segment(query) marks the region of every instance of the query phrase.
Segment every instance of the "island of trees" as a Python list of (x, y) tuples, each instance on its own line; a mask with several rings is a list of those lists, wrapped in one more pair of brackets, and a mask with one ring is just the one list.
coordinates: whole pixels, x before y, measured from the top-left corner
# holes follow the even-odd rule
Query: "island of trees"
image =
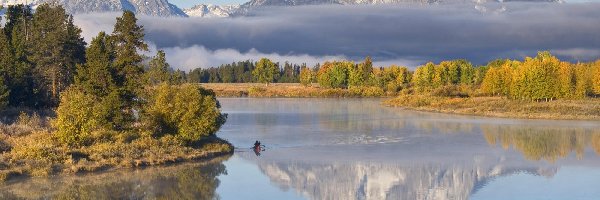
[(100, 32), (87, 47), (81, 35), (81, 30), (73, 22), (73, 18), (61, 6), (42, 4), (33, 12), (29, 6), (17, 5), (8, 7), (6, 13), (6, 24), (0, 30), (0, 121), (0, 180), (5, 180), (18, 176), (46, 176), (59, 173), (71, 173), (93, 171), (117, 167), (131, 167), (162, 164), (187, 160), (204, 159), (232, 153), (233, 147), (227, 142), (217, 138), (215, 134), (226, 120), (226, 115), (222, 114), (214, 93), (197, 85), (186, 83), (181, 74), (173, 71), (166, 61), (164, 52), (160, 51), (153, 58), (147, 58), (139, 53), (149, 50), (144, 40), (144, 28), (138, 24), (135, 15), (128, 10), (118, 17), (112, 33)]

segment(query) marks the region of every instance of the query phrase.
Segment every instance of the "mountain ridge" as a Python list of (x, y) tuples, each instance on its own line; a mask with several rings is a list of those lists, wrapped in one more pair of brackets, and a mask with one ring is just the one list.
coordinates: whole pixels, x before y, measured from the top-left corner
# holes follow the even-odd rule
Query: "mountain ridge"
[(119, 12), (123, 10), (130, 10), (138, 14), (162, 17), (230, 17), (247, 15), (251, 11), (258, 8), (267, 7), (287, 7), (313, 5), (369, 5), (392, 4), (421, 4), (468, 3), (475, 4), (476, 9), (480, 9), (478, 5), (488, 3), (519, 2), (550, 2), (552, 3), (563, 2), (563, 0), (251, 0), (245, 3), (238, 5), (223, 5), (199, 4), (191, 8), (185, 9), (181, 9), (165, 0), (0, 0), (0, 4), (4, 6), (18, 4), (25, 4), (25, 2), (34, 7), (42, 3), (51, 3), (55, 2), (63, 6), (69, 13), (74, 14), (101, 12)]
[(38, 5), (44, 3), (56, 3), (62, 5), (66, 11), (72, 14), (92, 13), (99, 12), (119, 12), (125, 10), (129, 10), (134, 12), (137, 14), (162, 17), (188, 17), (181, 9), (165, 0), (0, 0), (0, 4), (5, 7), (9, 5), (22, 4), (28, 4), (35, 8)]

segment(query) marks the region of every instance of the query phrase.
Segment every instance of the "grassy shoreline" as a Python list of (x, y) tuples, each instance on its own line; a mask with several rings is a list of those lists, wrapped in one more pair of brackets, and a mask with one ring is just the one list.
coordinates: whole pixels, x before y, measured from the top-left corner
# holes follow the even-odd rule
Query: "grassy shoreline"
[(214, 91), (217, 97), (248, 97), (271, 98), (285, 97), (288, 98), (347, 98), (370, 97), (388, 97), (395, 94), (385, 94), (380, 88), (374, 87), (365, 87), (346, 89), (334, 88), (322, 88), (315, 84), (313, 86), (305, 87), (298, 83), (273, 83), (266, 86), (265, 84), (257, 83), (200, 83), (201, 86)]
[(530, 119), (572, 120), (600, 120), (600, 99), (564, 100), (558, 100), (547, 102), (540, 102), (513, 100), (499, 97), (478, 97), (464, 98), (440, 97), (425, 95), (403, 95), (383, 102), (384, 105), (392, 107), (401, 107), (414, 110), (432, 112), (492, 117)]
[(145, 134), (141, 131), (132, 130), (123, 135), (112, 131), (103, 131), (93, 132), (93, 139), (98, 142), (88, 146), (72, 147), (62, 144), (49, 124), (50, 117), (42, 117), (36, 114), (32, 115), (22, 114), (11, 122), (0, 123), (0, 182), (5, 182), (13, 179), (27, 177), (45, 177), (66, 174), (80, 174), (125, 168), (140, 168), (151, 166), (168, 165), (178, 163), (194, 161), (206, 161), (232, 155), (234, 148), (232, 144), (215, 136), (205, 138), (192, 144), (185, 144), (173, 136), (165, 136), (158, 138)]

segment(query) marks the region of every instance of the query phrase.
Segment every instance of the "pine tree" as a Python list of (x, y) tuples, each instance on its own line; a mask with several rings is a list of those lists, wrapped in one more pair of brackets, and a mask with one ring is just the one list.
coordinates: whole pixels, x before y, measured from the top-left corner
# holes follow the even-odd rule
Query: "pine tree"
[(8, 86), (5, 85), (4, 76), (2, 76), (2, 72), (0, 70), (0, 111), (4, 109), (9, 103), (9, 97), (10, 91), (8, 87)]
[(33, 72), (33, 66), (28, 57), (28, 49), (26, 44), (31, 34), (31, 25), (32, 13), (29, 6), (17, 5), (15, 6), (9, 6), (6, 12), (6, 23), (4, 30), (9, 44), (10, 56), (7, 60), (10, 64), (9, 68), (6, 72), (9, 77), (5, 80), (11, 91), (9, 99), (10, 104), (14, 106), (27, 106), (34, 107), (39, 106), (42, 99), (38, 95), (34, 81), (36, 78)]
[(170, 83), (175, 85), (179, 85), (183, 84), (187, 82), (187, 75), (184, 71), (177, 69), (177, 70), (173, 72), (170, 76)]
[(73, 17), (72, 15), (69, 15), (66, 24), (66, 34), (64, 44), (64, 50), (63, 55), (65, 55), (65, 60), (68, 66), (73, 67), (73, 69), (68, 72), (74, 72), (75, 68), (78, 64), (82, 64), (86, 62), (86, 43), (81, 35), (82, 30), (74, 24)]
[[(20, 28), (18, 27), (23, 25), (21, 24), (27, 23), (31, 20), (32, 16), (32, 12), (30, 6), (21, 4), (17, 4), (19, 5), (12, 5), (8, 6), (8, 7), (5, 14), (6, 14), (6, 22), (4, 28), (4, 33), (8, 38), (8, 40), (12, 40), (12, 35), (14, 30)], [(23, 33), (25, 33), (24, 29), (23, 28)]]
[[(9, 71), (13, 66), (13, 57), (11, 51), (11, 47), (7, 38), (5, 34), (0, 34), (0, 76), (4, 78), (5, 80), (8, 76)], [(5, 81), (5, 84), (8, 85), (8, 81)], [(3, 29), (0, 29), (1, 30), (3, 31)]]
[(170, 83), (171, 79), (171, 74), (169, 65), (166, 61), (166, 59), (164, 51), (160, 50), (161, 51), (158, 51), (156, 56), (150, 61), (149, 65), (149, 69), (146, 73), (147, 79), (148, 84), (153, 85), (157, 85), (161, 83)]
[[(7, 71), (12, 65), (12, 56), (10, 52), (10, 47), (7, 38), (2, 27), (0, 30), (0, 110), (3, 110), (9, 103), (10, 88), (8, 87), (6, 79), (7, 75)], [(4, 9), (1, 7), (0, 5), (0, 9)]]
[[(364, 61), (360, 66), (359, 64), (359, 71), (360, 71), (362, 75), (362, 79), (368, 82), (373, 72), (373, 66), (372, 61), (370, 56), (367, 56)], [(362, 84), (365, 85), (369, 83), (367, 83)]]
[(106, 96), (114, 90), (116, 89), (115, 78), (112, 73), (112, 63), (114, 56), (109, 42), (108, 44), (108, 37), (105, 32), (100, 32), (97, 37), (94, 37), (89, 47), (86, 51), (86, 59), (87, 61), (85, 65), (78, 65), (77, 70), (77, 74), (75, 78), (76, 84), (83, 88), (86, 93), (101, 97)]
[[(29, 59), (33, 62), (37, 75), (43, 80), (38, 80), (41, 91), (46, 93), (42, 95), (48, 97), (49, 104), (55, 104), (59, 101), (58, 97), (61, 91), (65, 89), (72, 83), (76, 64), (81, 64), (83, 60), (82, 56), (85, 43), (79, 34), (81, 31), (73, 25), (69, 16), (61, 6), (51, 6), (48, 4), (42, 4), (37, 8), (32, 21), (32, 33), (27, 42), (30, 53)], [(68, 41), (68, 39), (74, 40), (76, 41)]]
[(141, 89), (141, 79), (144, 73), (144, 68), (140, 65), (144, 58), (137, 51), (148, 51), (148, 46), (144, 41), (144, 30), (143, 26), (137, 25), (137, 19), (132, 11), (124, 11), (122, 16), (118, 17), (112, 34), (110, 38), (115, 51), (114, 67), (115, 73), (118, 77), (115, 81), (117, 86), (122, 89), (121, 93), (126, 102), (127, 107), (133, 106), (134, 100), (136, 95)]

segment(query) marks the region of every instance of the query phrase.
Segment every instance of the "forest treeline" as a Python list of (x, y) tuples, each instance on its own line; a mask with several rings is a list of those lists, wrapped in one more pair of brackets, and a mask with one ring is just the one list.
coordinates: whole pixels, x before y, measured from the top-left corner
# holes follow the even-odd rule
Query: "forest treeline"
[[(502, 96), (513, 99), (524, 100), (539, 100), (550, 101), (558, 98), (565, 99), (577, 99), (600, 96), (600, 61), (585, 63), (572, 63), (560, 60), (548, 52), (539, 52), (534, 58), (528, 57), (523, 60), (497, 59), (482, 66), (476, 66), (464, 59), (444, 61), (437, 64), (430, 62), (418, 67), (412, 71), (407, 67), (393, 65), (385, 67), (374, 67), (369, 56), (362, 62), (358, 63), (350, 61), (329, 61), (310, 68), (304, 64), (300, 65), (285, 63), (283, 69), (279, 68), (279, 63), (274, 63), (265, 57), (258, 62), (247, 61), (224, 65), (214, 68), (191, 70), (186, 81), (204, 83), (247, 83), (251, 82), (270, 83), (300, 83), (306, 86), (316, 83), (322, 88), (340, 88), (354, 90), (368, 90), (371, 94), (392, 95), (402, 92), (406, 94), (432, 94), (438, 96), (455, 96), (459, 97), (476, 96)], [(268, 70), (263, 70), (264, 66), (273, 66)], [(261, 78), (267, 73), (271, 78)]]
[[(187, 73), (187, 81), (195, 83), (248, 83), (257, 82), (252, 73), (256, 67), (257, 63), (249, 60), (244, 61), (234, 62), (230, 64), (224, 64), (218, 67), (202, 68), (197, 68), (192, 70)], [(297, 64), (286, 62), (282, 63), (273, 63), (277, 66), (277, 70), (274, 74), (274, 83), (298, 83), (300, 80), (300, 71), (308, 66), (305, 64)], [(313, 69), (320, 67), (316, 65)]]

